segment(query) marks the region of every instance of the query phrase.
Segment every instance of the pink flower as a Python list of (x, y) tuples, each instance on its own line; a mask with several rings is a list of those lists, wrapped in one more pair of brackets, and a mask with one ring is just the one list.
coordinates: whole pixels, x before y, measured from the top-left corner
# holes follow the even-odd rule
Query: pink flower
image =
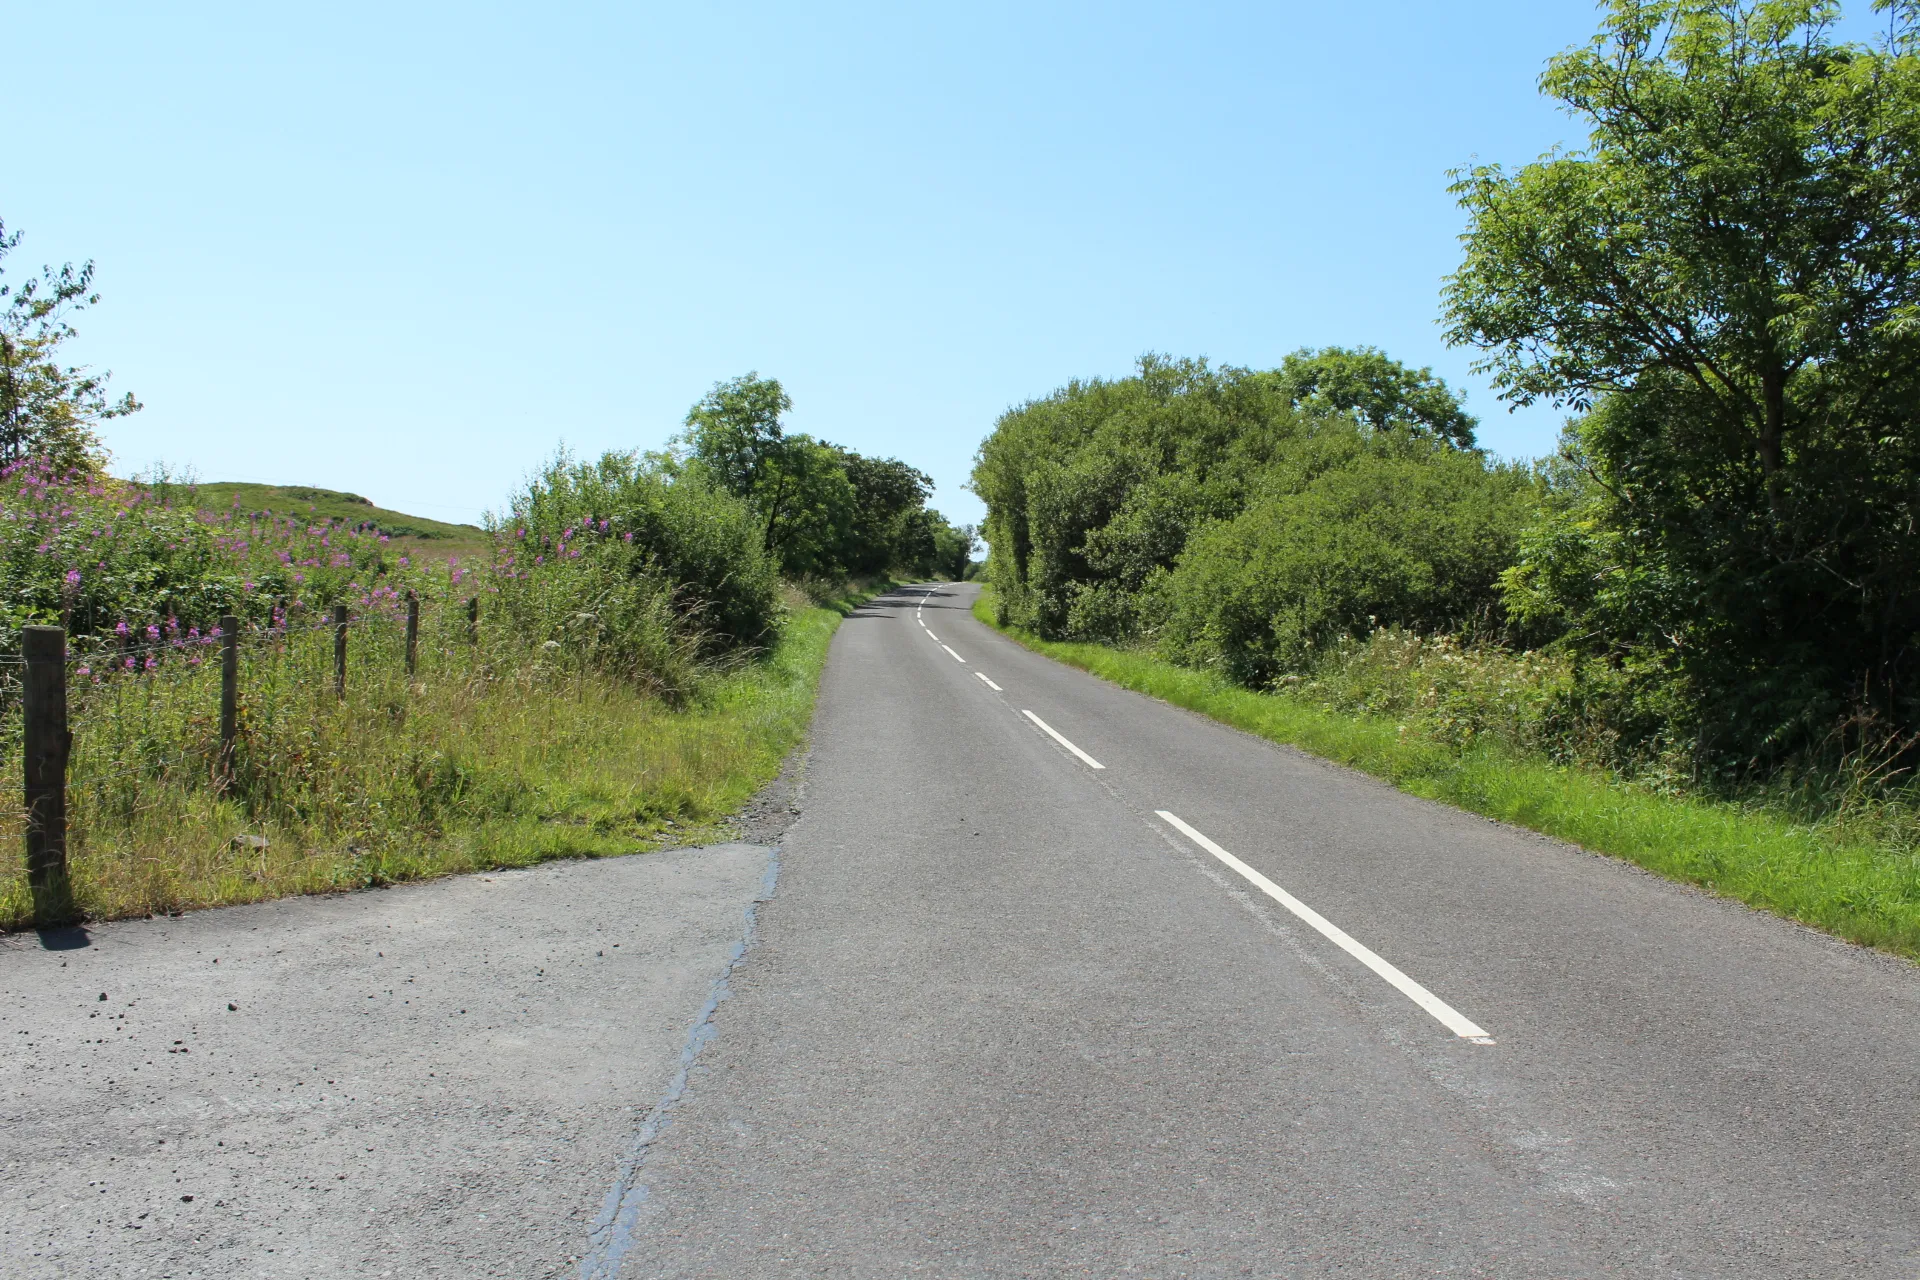
[(65, 576), (66, 584), (70, 587), (79, 587), (81, 580), (81, 575), (77, 569), (70, 569)]

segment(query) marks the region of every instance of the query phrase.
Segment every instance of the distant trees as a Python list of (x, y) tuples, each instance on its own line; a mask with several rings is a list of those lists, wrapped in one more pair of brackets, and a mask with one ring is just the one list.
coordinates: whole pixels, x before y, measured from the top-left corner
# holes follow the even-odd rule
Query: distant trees
[(1552, 60), (1541, 87), (1591, 127), (1587, 147), (1508, 172), (1489, 165), (1458, 173), (1454, 189), (1471, 218), (1464, 262), (1445, 290), (1451, 339), (1477, 346), (1505, 399), (1551, 401), (1584, 412), (1566, 434), (1552, 495), (1510, 578), (1510, 602), (1537, 631), (1606, 659), (1626, 697), (1681, 709), (1681, 732), (1717, 756), (1758, 765), (1818, 746), (1845, 720), (1869, 736), (1920, 732), (1920, 219), (1920, 55), (1913, 2), (1881, 0), (1888, 33), (1875, 49), (1834, 40), (1835, 5), (1814, 0), (1616, 0), (1597, 39)]
[[(95, 427), (103, 420), (137, 411), (141, 407), (130, 393), (111, 401), (105, 388), (110, 376), (60, 362), (60, 348), (75, 335), (69, 317), (99, 300), (92, 288), (94, 266), (89, 262), (77, 268), (70, 263), (14, 285), (0, 280), (0, 468), (33, 456), (49, 462), (60, 473), (94, 468), (101, 450)], [(0, 263), (17, 248), (22, 233), (9, 233), (0, 221)]]
[(924, 507), (933, 487), (930, 477), (896, 459), (875, 459), (801, 433), (786, 432), (782, 419), (792, 402), (778, 381), (751, 373), (718, 384), (688, 412), (679, 448), (683, 469), (747, 503), (761, 523), (763, 548), (788, 576), (832, 577), (853, 574), (877, 575), (894, 568), (920, 577), (942, 571), (941, 547), (950, 545), (955, 534), (942, 516)]

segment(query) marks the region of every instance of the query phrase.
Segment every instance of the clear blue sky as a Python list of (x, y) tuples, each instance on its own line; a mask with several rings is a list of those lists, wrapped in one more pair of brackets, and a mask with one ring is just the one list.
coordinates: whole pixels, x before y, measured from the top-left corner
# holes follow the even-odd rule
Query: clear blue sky
[(1123, 374), (1148, 349), (1262, 367), (1300, 346), (1372, 343), (1467, 388), (1487, 445), (1508, 456), (1546, 452), (1559, 422), (1549, 409), (1509, 416), (1438, 336), (1438, 282), (1456, 263), (1460, 222), (1444, 172), (1475, 157), (1519, 163), (1578, 133), (1533, 87), (1547, 56), (1592, 34), (1599, 16), (1586, 0), (1493, 0), (1468, 4), (485, 5), (6, 5), (10, 178), (0, 189), (0, 218), (28, 234), (12, 267), (94, 257), (104, 302), (83, 319), (80, 352), (148, 405), (107, 432), (122, 472), (162, 460), (212, 479), (322, 484), (429, 516), (474, 519), (564, 439), (577, 452), (659, 446), (713, 381), (752, 369), (782, 378), (796, 403), (791, 426), (928, 470), (951, 517), (977, 519), (980, 504), (962, 489), (977, 443), (1002, 410), (1078, 376)]

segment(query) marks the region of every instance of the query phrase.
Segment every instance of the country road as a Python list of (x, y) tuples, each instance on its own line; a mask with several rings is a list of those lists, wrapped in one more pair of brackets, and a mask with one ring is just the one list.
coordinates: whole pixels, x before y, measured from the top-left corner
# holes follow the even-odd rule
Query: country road
[[(778, 1277), (1920, 1277), (1920, 970), (1565, 846), (1429, 803), (1048, 662), (971, 619), (972, 586), (905, 588), (861, 608), (840, 629), (824, 677), (798, 819), (771, 854), (743, 845), (101, 928), (81, 951), (0, 944), (0, 1030), (7, 1038), (0, 1144), (0, 1272), (8, 1275)], [(140, 1026), (158, 1048), (189, 1022), (218, 1047), (197, 1057), (102, 1057), (121, 1086), (75, 1082), (102, 1016), (148, 1018), (128, 989), (170, 1013)], [(207, 986), (208, 953), (264, 931), (247, 996)], [(429, 1016), (394, 1007), (376, 950), (427, 973)], [(347, 1082), (334, 1109), (288, 1098), (295, 1078)], [(230, 1020), (277, 998), (282, 1019), (242, 1035)]]

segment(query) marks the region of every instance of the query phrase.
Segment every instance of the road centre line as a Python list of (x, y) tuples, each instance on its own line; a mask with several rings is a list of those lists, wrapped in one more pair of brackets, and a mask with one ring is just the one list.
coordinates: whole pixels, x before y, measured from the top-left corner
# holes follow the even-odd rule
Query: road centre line
[(1159, 817), (1362, 963), (1461, 1038), (1477, 1044), (1494, 1045), (1491, 1035), (1324, 917), (1169, 811), (1155, 810)]
[(947, 651), (956, 661), (964, 664), (965, 660), (948, 646), (943, 643), (941, 647)]
[(1103, 770), (1104, 766), (1054, 729), (1032, 711), (1023, 709), (1022, 713), (1044, 732), (1077, 757), (1092, 769)]
[(996, 692), (1003, 692), (1003, 690), (982, 672), (976, 671), (974, 674), (986, 684), (991, 689)]

